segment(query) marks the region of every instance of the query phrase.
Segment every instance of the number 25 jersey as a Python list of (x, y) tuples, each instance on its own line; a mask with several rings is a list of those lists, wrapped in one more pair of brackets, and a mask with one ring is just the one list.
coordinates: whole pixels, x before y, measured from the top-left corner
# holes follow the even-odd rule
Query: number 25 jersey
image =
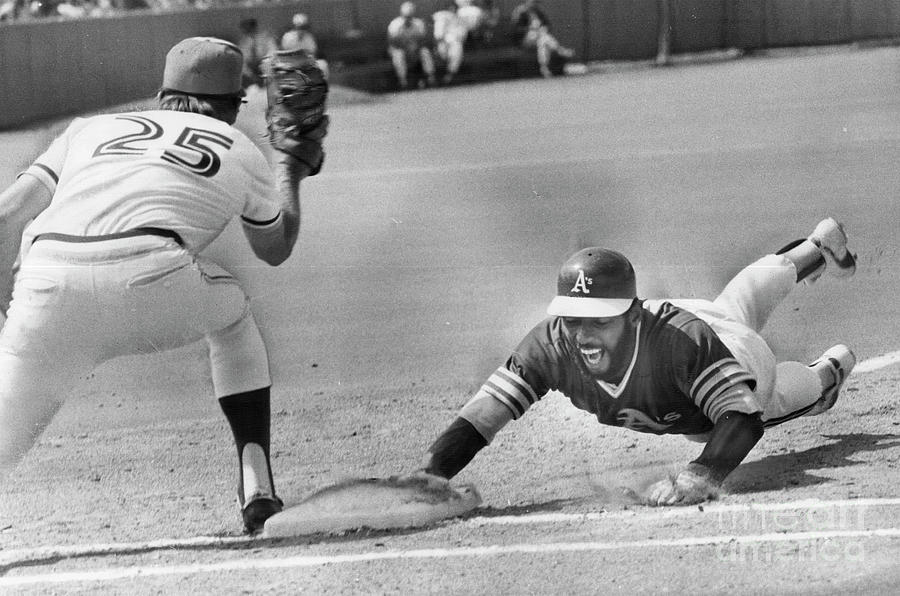
[(193, 253), (199, 252), (217, 237), (234, 217), (241, 216), (248, 225), (272, 225), (281, 216), (271, 170), (261, 150), (241, 132), (225, 122), (199, 114), (162, 110), (155, 110), (77, 118), (25, 172), (37, 178), (54, 193), (51, 204), (28, 228), (27, 237), (49, 232), (83, 236), (112, 234), (140, 227), (158, 227), (176, 231)]

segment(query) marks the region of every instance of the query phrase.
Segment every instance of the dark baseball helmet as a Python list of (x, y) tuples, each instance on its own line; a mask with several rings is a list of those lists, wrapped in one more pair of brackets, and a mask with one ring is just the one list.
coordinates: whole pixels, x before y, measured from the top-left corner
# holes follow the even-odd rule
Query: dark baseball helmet
[(613, 317), (625, 313), (637, 297), (635, 272), (629, 260), (618, 252), (598, 247), (590, 247), (581, 250), (570, 257), (561, 267), (558, 278), (557, 295), (551, 302), (547, 310), (550, 315), (568, 317)]

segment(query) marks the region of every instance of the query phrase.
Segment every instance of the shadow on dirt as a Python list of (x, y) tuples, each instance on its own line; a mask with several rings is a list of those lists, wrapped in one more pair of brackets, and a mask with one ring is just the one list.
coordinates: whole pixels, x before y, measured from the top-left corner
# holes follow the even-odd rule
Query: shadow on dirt
[(824, 439), (835, 442), (822, 445), (803, 451), (768, 456), (756, 461), (742, 464), (731, 474), (725, 484), (726, 489), (732, 493), (750, 493), (776, 490), (792, 487), (811, 486), (831, 482), (830, 478), (825, 478), (808, 473), (812, 469), (839, 468), (866, 464), (866, 462), (851, 460), (852, 455), (867, 452), (873, 452), (900, 446), (900, 434), (860, 434), (823, 435)]
[[(424, 527), (388, 530), (373, 530), (366, 527), (338, 534), (312, 534), (294, 537), (278, 538), (269, 538), (262, 536), (222, 536), (218, 541), (213, 537), (204, 543), (198, 543), (187, 540), (183, 542), (173, 541), (166, 544), (114, 545), (103, 548), (63, 549), (59, 552), (45, 552), (23, 553), (18, 560), (10, 561), (0, 564), (0, 577), (7, 575), (11, 570), (54, 565), (66, 560), (90, 560), (113, 558), (120, 563), (125, 562), (127, 557), (136, 557), (135, 562), (152, 553), (200, 552), (209, 551), (221, 552), (232, 551), (258, 551), (264, 548), (276, 548), (340, 543), (376, 539), (382, 536), (393, 537), (413, 534), (435, 528), (436, 524)], [(375, 547), (384, 545), (376, 542)]]
[(561, 511), (568, 505), (579, 502), (577, 499), (556, 499), (542, 503), (533, 503), (518, 505), (513, 505), (501, 508), (491, 507), (477, 508), (472, 511), (463, 517), (463, 519), (478, 517), (518, 516), (542, 512), (548, 512)]

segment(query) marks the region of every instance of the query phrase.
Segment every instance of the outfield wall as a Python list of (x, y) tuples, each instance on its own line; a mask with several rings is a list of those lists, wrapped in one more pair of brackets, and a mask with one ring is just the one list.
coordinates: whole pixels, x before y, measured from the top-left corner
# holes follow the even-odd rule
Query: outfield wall
[[(42, 119), (100, 109), (152, 95), (159, 84), (165, 53), (177, 40), (194, 35), (213, 35), (237, 41), (239, 20), (253, 15), (263, 27), (280, 34), (289, 24), (291, 15), (299, 10), (308, 13), (320, 40), (331, 47), (379, 54), (373, 58), (383, 58), (381, 43), (387, 23), (396, 13), (401, 0), (306, 0), (269, 5), (165, 13), (137, 12), (110, 17), (79, 20), (46, 20), (0, 24), (0, 129), (12, 128)], [(583, 60), (630, 60), (650, 58), (657, 55), (662, 2), (668, 2), (670, 19), (670, 49), (673, 54), (726, 48), (757, 49), (773, 47), (827, 44), (900, 37), (900, 2), (894, 0), (619, 0), (544, 0), (543, 4), (562, 43), (575, 48)], [(427, 16), (443, 4), (444, 0), (418, 0), (419, 14)], [(507, 17), (519, 0), (497, 0), (503, 18)], [(502, 18), (501, 33), (508, 31), (508, 21)], [(351, 31), (357, 32), (352, 42), (345, 36)]]

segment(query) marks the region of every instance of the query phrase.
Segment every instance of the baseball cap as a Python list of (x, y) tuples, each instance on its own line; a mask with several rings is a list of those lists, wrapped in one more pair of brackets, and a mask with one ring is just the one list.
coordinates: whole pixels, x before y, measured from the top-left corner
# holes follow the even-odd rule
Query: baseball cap
[(171, 48), (167, 54), (162, 87), (172, 90), (195, 95), (238, 95), (242, 92), (241, 77), (243, 62), (242, 52), (236, 45), (221, 39), (210, 37), (192, 37), (183, 40)]
[(562, 266), (558, 275), (557, 294), (548, 307), (547, 313), (554, 316), (599, 318), (619, 316), (627, 311), (637, 297), (635, 272), (631, 263), (626, 257), (618, 252), (598, 247), (590, 247), (581, 250), (570, 257)]

